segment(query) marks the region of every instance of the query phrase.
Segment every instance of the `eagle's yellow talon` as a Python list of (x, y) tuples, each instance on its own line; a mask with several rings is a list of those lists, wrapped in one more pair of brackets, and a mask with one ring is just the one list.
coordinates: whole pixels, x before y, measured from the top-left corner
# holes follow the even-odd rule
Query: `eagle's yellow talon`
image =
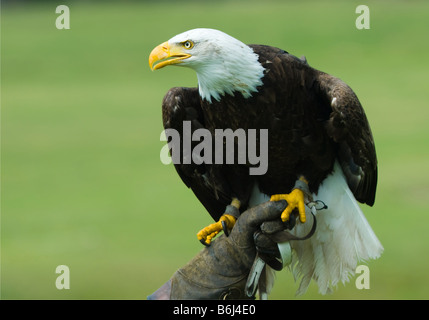
[(204, 240), (206, 244), (210, 244), (212, 240), (219, 232), (223, 230), (222, 222), (223, 220), (226, 224), (227, 229), (232, 229), (235, 224), (236, 220), (236, 218), (231, 215), (226, 214), (222, 215), (218, 222), (209, 225), (198, 232), (197, 237), (199, 241)]
[(199, 231), (197, 235), (198, 240), (204, 240), (207, 242), (205, 243), (210, 243), (213, 238), (218, 234), (221, 229), (222, 231), (222, 225), (220, 221), (219, 222), (213, 223)]
[(281, 217), (282, 221), (284, 222), (289, 220), (290, 215), (295, 208), (298, 208), (300, 220), (304, 224), (306, 220), (305, 211), (304, 192), (299, 189), (294, 189), (291, 193), (287, 194), (277, 194), (271, 196), (270, 201), (274, 201), (287, 200), (288, 205), (284, 211), (282, 212)]
[(219, 222), (223, 221), (225, 222), (228, 229), (232, 229), (235, 224), (236, 220), (237, 219), (233, 216), (228, 214), (223, 214), (219, 220)]

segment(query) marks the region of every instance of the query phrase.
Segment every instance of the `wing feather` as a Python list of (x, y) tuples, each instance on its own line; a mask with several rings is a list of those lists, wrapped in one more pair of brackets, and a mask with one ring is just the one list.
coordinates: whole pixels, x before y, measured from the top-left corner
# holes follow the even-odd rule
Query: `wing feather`
[[(224, 212), (225, 208), (231, 201), (225, 182), (222, 180), (222, 176), (215, 171), (216, 167), (204, 163), (199, 165), (195, 164), (192, 160), (190, 164), (184, 164), (183, 157), (182, 153), (180, 163), (174, 163), (175, 168), (180, 177), (187, 187), (191, 189), (216, 222)], [(175, 129), (181, 135), (181, 150), (183, 150), (182, 145), (183, 139), (182, 134), (184, 121), (191, 121), (191, 133), (200, 128), (204, 128), (205, 124), (204, 117), (201, 108), (199, 94), (197, 88), (183, 88), (177, 87), (169, 90), (163, 99), (162, 106), (163, 124), (165, 129)], [(198, 142), (193, 141), (192, 149)]]
[(320, 92), (331, 108), (331, 113), (326, 125), (326, 129), (329, 136), (339, 145), (338, 156), (340, 163), (350, 188), (357, 200), (372, 206), (375, 200), (378, 173), (377, 172), (377, 159), (373, 136), (365, 113), (357, 97), (351, 88), (339, 79), (324, 73), (320, 73), (318, 80)]

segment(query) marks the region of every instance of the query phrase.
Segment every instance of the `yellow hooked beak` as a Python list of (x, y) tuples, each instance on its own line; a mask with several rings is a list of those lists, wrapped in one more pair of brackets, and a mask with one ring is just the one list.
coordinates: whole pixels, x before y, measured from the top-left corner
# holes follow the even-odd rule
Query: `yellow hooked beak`
[(174, 45), (170, 46), (168, 42), (164, 42), (158, 46), (153, 49), (149, 57), (149, 65), (152, 70), (160, 69), (166, 66), (175, 64), (182, 63), (184, 59), (191, 57), (191, 55), (184, 52), (183, 50), (184, 48), (179, 45)]

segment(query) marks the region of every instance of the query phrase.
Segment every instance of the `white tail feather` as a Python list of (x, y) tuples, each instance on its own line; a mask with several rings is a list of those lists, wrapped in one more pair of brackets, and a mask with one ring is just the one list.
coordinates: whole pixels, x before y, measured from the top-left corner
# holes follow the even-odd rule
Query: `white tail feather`
[[(383, 251), (383, 247), (374, 233), (347, 184), (345, 177), (339, 164), (335, 163), (333, 173), (327, 177), (319, 188), (317, 196), (313, 195), (315, 199), (320, 199), (329, 207), (317, 213), (317, 228), (314, 234), (310, 239), (303, 241), (291, 241), (291, 245), (295, 252), (291, 266), (295, 279), (302, 278), (297, 294), (303, 294), (307, 289), (311, 279), (315, 280), (318, 285), (320, 294), (327, 294), (340, 282), (348, 282), (350, 277), (355, 272), (358, 262), (378, 258)], [(308, 234), (312, 221), (303, 224), (298, 224), (293, 231), (298, 235)]]
[[(346, 283), (354, 273), (359, 262), (378, 258), (383, 251), (383, 247), (374, 233), (347, 184), (345, 177), (339, 164), (336, 161), (333, 173), (327, 177), (319, 188), (317, 196), (313, 195), (314, 199), (320, 199), (329, 207), (316, 213), (317, 225), (316, 231), (310, 239), (302, 241), (291, 241), (291, 245), (294, 252), (290, 268), (296, 280), (301, 279), (300, 285), (297, 291), (297, 295), (305, 293), (312, 279), (316, 281), (321, 294), (329, 293), (339, 282)], [(298, 223), (291, 233), (300, 236), (307, 235), (313, 225), (313, 220), (308, 208), (306, 224)], [(256, 185), (248, 206), (254, 206), (270, 199), (262, 194)], [(275, 272), (267, 266), (267, 290), (269, 294), (274, 283)]]

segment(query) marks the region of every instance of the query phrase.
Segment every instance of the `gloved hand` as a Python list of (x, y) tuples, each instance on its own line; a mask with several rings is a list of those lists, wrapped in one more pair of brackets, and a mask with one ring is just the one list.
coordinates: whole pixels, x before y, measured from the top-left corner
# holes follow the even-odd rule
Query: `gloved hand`
[(151, 300), (176, 299), (254, 299), (245, 294), (246, 282), (257, 252), (262, 252), (272, 258), (278, 256), (277, 243), (261, 231), (261, 225), (266, 222), (262, 228), (266, 230), (268, 234), (277, 233), (283, 229), (290, 229), (295, 220), (291, 218), (289, 223), (281, 222), (280, 216), (287, 205), (285, 200), (273, 202), (269, 201), (248, 210), (241, 214), (229, 236), (222, 235), (212, 242), (211, 246), (203, 248), (187, 265), (175, 272), (171, 279), (153, 294), (147, 298)]

